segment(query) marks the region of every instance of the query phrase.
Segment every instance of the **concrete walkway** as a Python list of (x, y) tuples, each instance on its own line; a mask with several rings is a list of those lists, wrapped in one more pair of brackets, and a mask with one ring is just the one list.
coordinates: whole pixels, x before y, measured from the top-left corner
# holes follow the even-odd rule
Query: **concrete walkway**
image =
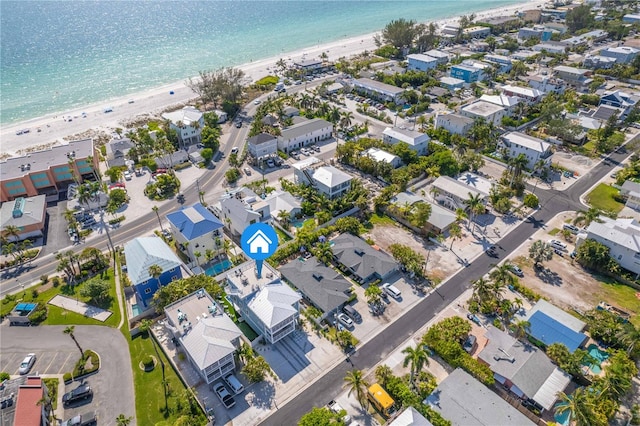
[(95, 319), (104, 322), (112, 315), (112, 312), (87, 304), (62, 295), (55, 295), (48, 303), (62, 308), (71, 311), (78, 313), (87, 317)]

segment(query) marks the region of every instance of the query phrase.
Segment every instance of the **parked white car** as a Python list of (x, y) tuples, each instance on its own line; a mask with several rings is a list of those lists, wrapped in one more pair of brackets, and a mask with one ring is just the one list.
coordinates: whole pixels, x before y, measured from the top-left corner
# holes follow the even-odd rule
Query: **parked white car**
[(567, 246), (567, 245), (558, 240), (554, 239), (551, 239), (547, 242), (555, 249), (562, 250), (566, 250)]
[(397, 300), (401, 298), (401, 294), (400, 290), (396, 287), (389, 283), (386, 283), (382, 285), (382, 289), (388, 294), (392, 297)]

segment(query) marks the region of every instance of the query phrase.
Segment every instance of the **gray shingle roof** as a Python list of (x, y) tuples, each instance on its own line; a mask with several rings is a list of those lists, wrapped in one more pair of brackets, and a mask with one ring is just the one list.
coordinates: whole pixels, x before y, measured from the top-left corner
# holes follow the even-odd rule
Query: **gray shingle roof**
[(355, 271), (356, 274), (362, 279), (368, 279), (374, 272), (382, 277), (386, 276), (397, 268), (397, 264), (393, 258), (387, 254), (373, 248), (363, 240), (357, 237), (347, 233), (343, 233), (334, 239), (333, 253), (339, 262)]
[(467, 426), (534, 426), (532, 422), (520, 412), (462, 369), (458, 368), (440, 383), (432, 393), (424, 402), (428, 404), (454, 425)]
[(351, 287), (348, 281), (339, 273), (319, 262), (315, 257), (303, 261), (296, 259), (280, 267), (279, 269), (284, 278), (303, 293), (312, 303), (325, 312), (330, 312), (345, 303), (349, 297), (346, 293)]
[(285, 140), (295, 139), (295, 138), (320, 130), (330, 128), (328, 129), (332, 129), (333, 125), (329, 122), (323, 119), (318, 118), (314, 118), (294, 125), (289, 127), (282, 130), (281, 133), (280, 139)]
[(247, 142), (250, 145), (256, 146), (278, 139), (274, 136), (266, 133), (261, 133), (259, 134), (254, 136), (248, 139)]

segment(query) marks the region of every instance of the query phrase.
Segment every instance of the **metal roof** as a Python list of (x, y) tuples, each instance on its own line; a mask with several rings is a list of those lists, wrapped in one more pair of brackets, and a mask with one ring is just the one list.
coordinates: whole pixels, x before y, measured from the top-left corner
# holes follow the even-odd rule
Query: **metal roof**
[(509, 133), (502, 135), (502, 140), (510, 144), (513, 144), (530, 149), (537, 152), (543, 153), (549, 150), (550, 144), (538, 138), (519, 132), (509, 132)]
[(292, 306), (302, 298), (286, 284), (279, 280), (265, 286), (249, 301), (248, 306), (251, 310), (267, 327), (271, 328), (294, 315), (297, 315), (298, 310)]
[(313, 179), (329, 188), (332, 188), (343, 183), (351, 181), (352, 177), (348, 174), (332, 166), (323, 166), (316, 169), (313, 173)]
[(580, 332), (584, 330), (586, 323), (572, 315), (546, 301), (541, 298), (527, 313), (524, 317), (524, 321), (528, 321), (531, 316), (536, 312), (540, 311), (559, 322), (563, 324), (570, 329), (576, 332)]
[(413, 407), (409, 406), (391, 422), (387, 426), (434, 426), (424, 416)]
[(165, 272), (180, 266), (180, 260), (167, 244), (160, 237), (138, 237), (128, 242), (124, 248), (129, 277), (133, 285), (144, 282), (151, 278), (148, 270), (151, 265), (159, 265), (164, 273)]
[(355, 86), (361, 87), (368, 90), (376, 92), (393, 97), (397, 96), (405, 91), (405, 89), (401, 88), (381, 82), (367, 78), (361, 78), (353, 81)]
[(282, 130), (279, 139), (285, 141), (293, 139), (321, 130), (325, 130), (331, 132), (334, 126), (329, 122), (323, 119), (317, 118), (313, 118), (315, 119), (307, 120), (302, 122), (288, 127)]
[(212, 232), (225, 226), (222, 222), (200, 203), (197, 203), (191, 206), (166, 215), (169, 222), (189, 241), (201, 236)]
[(587, 338), (585, 334), (573, 330), (543, 312), (539, 311), (533, 314), (528, 320), (530, 324), (529, 335), (542, 342), (546, 345), (550, 345), (554, 343), (562, 343), (568, 348), (570, 352), (573, 352), (584, 343)]
[(640, 224), (634, 220), (627, 220), (619, 219), (613, 220), (605, 217), (601, 217), (602, 222), (592, 222), (587, 229), (588, 238), (592, 238), (593, 234), (601, 239), (629, 249), (636, 253), (640, 253)]
[(439, 176), (432, 184), (432, 186), (457, 197), (462, 200), (466, 200), (470, 198), (470, 195), (478, 195), (482, 198), (487, 198), (488, 194), (472, 187), (463, 182), (457, 180), (447, 176)]

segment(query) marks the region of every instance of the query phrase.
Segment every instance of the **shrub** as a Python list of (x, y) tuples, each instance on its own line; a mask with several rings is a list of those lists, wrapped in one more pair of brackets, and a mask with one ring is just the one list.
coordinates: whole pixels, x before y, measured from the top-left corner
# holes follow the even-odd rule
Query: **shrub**
[(66, 384), (67, 383), (72, 381), (72, 377), (71, 373), (67, 373), (69, 372), (63, 374), (63, 380)]
[(41, 283), (42, 285), (46, 285), (47, 284), (49, 280), (49, 276), (46, 274), (44, 274), (40, 276)]
[(185, 169), (191, 167), (192, 164), (189, 162), (183, 162), (185, 163), (181, 163), (174, 166), (173, 168), (177, 171)]
[(239, 170), (236, 168), (231, 168), (225, 173), (225, 177), (228, 183), (232, 184), (238, 181), (241, 176)]
[(38, 305), (34, 311), (29, 315), (29, 319), (32, 323), (37, 324), (38, 324), (44, 321), (47, 317), (48, 312), (47, 309), (46, 305), (42, 304), (38, 304)]
[(525, 206), (534, 209), (538, 207), (539, 203), (538, 197), (536, 195), (532, 194), (526, 194), (524, 197), (523, 202)]
[(121, 222), (125, 220), (125, 216), (123, 215), (110, 220), (107, 222), (111, 225), (114, 225)]
[(58, 276), (54, 276), (52, 279), (53, 288), (54, 287), (58, 287), (60, 285), (61, 281), (59, 277)]
[(8, 380), (10, 378), (10, 374), (6, 372), (2, 371), (4, 372), (0, 372), (0, 381)]
[(142, 362), (146, 370), (152, 369), (154, 366), (154, 362), (153, 358), (149, 355), (147, 355), (143, 360)]

